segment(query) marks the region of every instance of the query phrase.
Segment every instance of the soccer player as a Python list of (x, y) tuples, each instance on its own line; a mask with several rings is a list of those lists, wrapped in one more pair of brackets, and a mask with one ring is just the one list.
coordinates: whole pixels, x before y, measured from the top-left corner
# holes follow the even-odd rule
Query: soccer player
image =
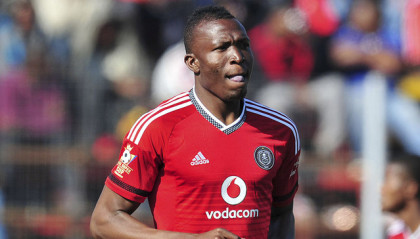
[(406, 156), (399, 157), (389, 163), (387, 167), (385, 178), (382, 190), (382, 206), (384, 211), (393, 214), (396, 218), (387, 228), (387, 239), (420, 239), (420, 157), (412, 155), (404, 155)]
[[(125, 137), (119, 160), (106, 180), (105, 186), (92, 215), (91, 230), (95, 238), (207, 238), (211, 239), (294, 238), (294, 220), (292, 209), (294, 196), (298, 188), (298, 171), (300, 148), (298, 132), (294, 123), (285, 115), (245, 98), (252, 69), (253, 57), (248, 36), (242, 24), (221, 6), (208, 6), (196, 10), (187, 22), (184, 37), (186, 52), (184, 61), (195, 76), (195, 86), (190, 90), (161, 103), (158, 107), (140, 117)], [(148, 197), (156, 228), (148, 227), (130, 215)]]

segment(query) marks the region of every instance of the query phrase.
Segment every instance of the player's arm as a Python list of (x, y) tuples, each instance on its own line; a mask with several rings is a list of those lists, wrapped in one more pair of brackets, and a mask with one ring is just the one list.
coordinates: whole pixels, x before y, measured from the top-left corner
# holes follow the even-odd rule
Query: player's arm
[(268, 239), (294, 239), (295, 237), (295, 224), (293, 212), (293, 203), (288, 206), (284, 207), (272, 207), (271, 218), (270, 223), (269, 234)]
[(190, 234), (175, 232), (159, 230), (149, 227), (130, 215), (138, 208), (139, 203), (128, 200), (115, 193), (106, 186), (105, 186), (100, 196), (92, 215), (90, 226), (91, 232), (94, 238), (139, 239), (144, 238), (151, 239), (155, 238), (176, 239), (180, 238), (189, 239), (238, 239), (238, 236), (224, 229), (219, 228), (202, 234)]

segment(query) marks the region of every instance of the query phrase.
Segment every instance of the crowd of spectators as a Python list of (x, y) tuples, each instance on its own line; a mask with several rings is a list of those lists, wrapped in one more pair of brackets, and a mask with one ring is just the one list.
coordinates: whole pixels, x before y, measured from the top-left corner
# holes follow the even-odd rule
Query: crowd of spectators
[[(249, 97), (289, 115), (297, 123), (303, 143), (303, 161), (310, 155), (323, 162), (350, 162), (360, 157), (362, 127), (361, 122), (364, 82), (371, 77), (379, 77), (387, 82), (387, 124), (389, 131), (388, 148), (394, 152), (408, 152), (420, 156), (420, 0), (163, 0), (99, 0), (59, 0), (6, 0), (0, 2), (0, 151), (0, 163), (11, 155), (7, 153), (9, 145), (35, 145), (41, 147), (76, 146), (87, 152), (89, 160), (85, 164), (88, 169), (84, 189), (94, 202), (104, 180), (119, 151), (119, 143), (124, 134), (138, 116), (165, 99), (193, 87), (193, 76), (183, 63), (184, 49), (182, 41), (185, 19), (194, 8), (209, 4), (222, 4), (242, 21), (248, 32), (254, 52), (255, 62)], [(5, 193), (5, 201), (25, 205), (28, 200), (40, 203), (50, 196), (37, 191), (36, 181), (26, 182), (19, 165), (9, 164), (1, 169), (0, 187)], [(55, 176), (42, 183), (52, 184), (51, 189), (60, 188), (59, 182), (72, 186), (72, 172), (79, 171), (65, 164), (59, 169), (45, 165), (40, 167), (38, 174)], [(306, 203), (308, 210), (315, 210), (316, 206)], [(6, 238), (2, 232), (0, 227), (0, 239)], [(11, 186), (13, 181), (23, 184)]]

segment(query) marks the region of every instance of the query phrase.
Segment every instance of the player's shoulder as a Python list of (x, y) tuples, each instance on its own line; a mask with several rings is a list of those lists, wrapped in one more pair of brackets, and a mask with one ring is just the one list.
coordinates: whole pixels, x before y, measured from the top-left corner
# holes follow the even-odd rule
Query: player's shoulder
[(184, 92), (173, 97), (160, 103), (157, 107), (149, 111), (144, 118), (147, 118), (150, 123), (168, 125), (177, 121), (181, 120), (187, 116), (191, 113), (191, 106), (193, 106), (191, 99), (188, 92)]
[(258, 120), (264, 120), (284, 125), (290, 125), (296, 128), (295, 124), (292, 119), (285, 114), (272, 108), (254, 101), (249, 99), (245, 99), (244, 101), (245, 103), (245, 107), (246, 111), (253, 114), (257, 117), (258, 117)]
[(190, 115), (193, 111), (191, 107), (193, 105), (190, 99), (188, 92), (185, 92), (162, 102), (155, 108), (142, 115), (133, 125), (127, 135), (127, 138), (137, 144), (140, 140), (140, 139), (146, 135), (161, 135), (171, 131), (171, 130), (177, 123)]
[(293, 120), (283, 113), (280, 112), (269, 107), (251, 100), (245, 98), (245, 107), (247, 114), (247, 119), (253, 121), (251, 124), (255, 125), (264, 131), (273, 134), (283, 134), (283, 132), (288, 132), (288, 135), (293, 139), (295, 139), (290, 142), (294, 142), (295, 155), (300, 149), (300, 142), (298, 130)]

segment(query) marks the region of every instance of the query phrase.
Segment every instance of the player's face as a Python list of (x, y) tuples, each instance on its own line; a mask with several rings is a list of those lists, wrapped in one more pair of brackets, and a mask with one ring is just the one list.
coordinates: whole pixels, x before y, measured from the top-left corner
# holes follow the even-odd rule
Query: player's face
[(197, 92), (203, 93), (215, 96), (225, 102), (245, 97), (248, 83), (252, 69), (253, 57), (250, 47), (250, 41), (243, 26), (236, 19), (223, 19), (208, 22), (204, 22), (197, 26), (194, 32), (194, 38), (191, 49), (192, 54), (187, 54), (185, 60), (190, 69), (194, 71), (195, 75), (197, 76), (196, 87)]
[(385, 178), (382, 188), (382, 210), (392, 212), (397, 212), (403, 208), (404, 208), (406, 201), (406, 195), (405, 191), (407, 184), (407, 177), (404, 170), (402, 166), (397, 164), (391, 164), (387, 166)]

